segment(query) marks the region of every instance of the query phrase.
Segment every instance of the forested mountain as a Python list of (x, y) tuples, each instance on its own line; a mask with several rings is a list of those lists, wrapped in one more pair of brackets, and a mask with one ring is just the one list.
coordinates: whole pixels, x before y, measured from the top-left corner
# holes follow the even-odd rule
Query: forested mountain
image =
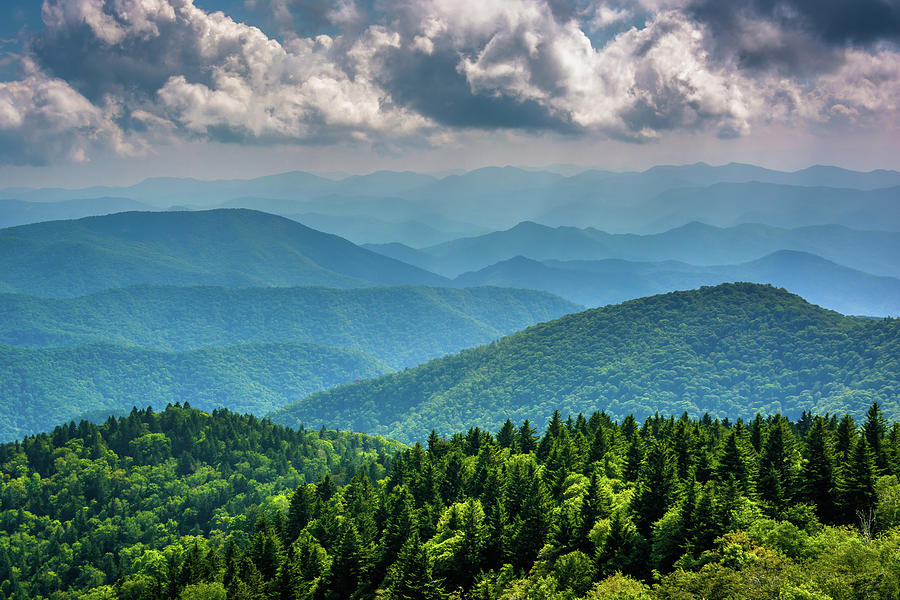
[(775, 287), (752, 284), (728, 284), (636, 300), (579, 313), (538, 325), (488, 345), (373, 380), (356, 383), (319, 393), (273, 413), (273, 420), (290, 425), (328, 426), (382, 434), (404, 441), (423, 439), (432, 427), (444, 434), (476, 425), (495, 429), (506, 419), (529, 419), (541, 428), (555, 408), (572, 414), (602, 409), (616, 418), (632, 413), (641, 417), (658, 411), (748, 418), (757, 413), (799, 416), (802, 411), (847, 412), (858, 417), (872, 401), (880, 401), (890, 419), (900, 418), (896, 391), (900, 380), (900, 320), (857, 320), (809, 304), (801, 298)]
[(316, 391), (389, 372), (389, 367), (375, 358), (353, 350), (291, 342), (281, 342), (205, 348), (182, 352), (163, 352), (141, 348), (100, 344), (35, 349), (0, 345), (0, 440), (7, 441), (50, 428), (52, 424), (79, 418), (87, 414), (120, 413), (134, 406), (164, 407), (167, 403), (188, 401), (202, 409), (226, 408), (261, 415), (288, 403), (297, 401)]
[(347, 290), (320, 288), (256, 288), (236, 289), (211, 287), (136, 286), (71, 298), (41, 298), (19, 295), (0, 295), (0, 344), (37, 347), (72, 345), (102, 342), (173, 351), (258, 342), (303, 342), (359, 350), (394, 368), (401, 368), (487, 342), (540, 322), (578, 311), (583, 307), (544, 292), (483, 287), (463, 289), (419, 287), (368, 288)]
[(900, 424), (888, 424), (873, 404), (860, 428), (851, 417), (805, 415), (793, 423), (778, 414), (746, 422), (664, 417), (616, 422), (603, 412), (564, 420), (555, 412), (542, 437), (528, 424), (507, 422), (494, 434), (474, 427), (447, 440), (432, 434), (427, 444), (403, 450), (383, 439), (345, 432), (290, 430), (224, 411), (208, 414), (175, 405), (158, 414), (142, 410), (98, 426), (82, 421), (0, 448), (0, 593), (12, 600), (198, 600), (310, 600), (447, 598), (568, 600), (841, 599), (895, 598), (900, 591), (900, 481)]
[(749, 262), (781, 250), (791, 250), (813, 254), (841, 265), (877, 275), (900, 277), (900, 266), (894, 257), (900, 256), (900, 232), (860, 231), (840, 226), (823, 226), (786, 229), (754, 224), (722, 228), (695, 222), (663, 233), (650, 235), (612, 234), (592, 228), (559, 227), (553, 228), (531, 222), (523, 222), (510, 229), (470, 238), (464, 238), (412, 252), (396, 245), (370, 245), (369, 248), (450, 277), (476, 270), (519, 256), (537, 260), (597, 260), (611, 258), (634, 261), (677, 261), (706, 266)]
[(41, 296), (74, 296), (110, 288), (142, 283), (185, 285), (220, 285), (234, 287), (320, 285), (340, 288), (411, 284), (439, 285), (447, 281), (431, 273), (361, 248), (339, 237), (314, 230), (288, 219), (260, 212), (236, 209), (193, 212), (132, 212), (68, 221), (55, 221), (0, 230), (0, 292), (15, 292)]
[(493, 285), (505, 287), (541, 289), (564, 297), (587, 306), (599, 306), (650, 295), (734, 281), (765, 283), (789, 289), (813, 303), (848, 315), (900, 316), (900, 279), (873, 275), (842, 266), (808, 253), (783, 250), (754, 261), (737, 265), (697, 266), (675, 261), (653, 262), (638, 262), (609, 259), (594, 261), (536, 261), (519, 256), (458, 277), (453, 282), (458, 285)]

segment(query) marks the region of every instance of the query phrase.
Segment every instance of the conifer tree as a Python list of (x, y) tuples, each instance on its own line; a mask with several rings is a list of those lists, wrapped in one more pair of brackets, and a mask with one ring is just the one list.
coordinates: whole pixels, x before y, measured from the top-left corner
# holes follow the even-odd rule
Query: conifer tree
[(727, 437), (723, 448), (722, 455), (716, 469), (716, 480), (723, 483), (733, 482), (741, 492), (746, 495), (750, 493), (750, 480), (747, 462), (741, 449), (738, 442), (738, 431), (732, 431)]
[(843, 479), (841, 489), (841, 496), (844, 520), (849, 523), (856, 522), (858, 513), (865, 513), (874, 508), (876, 497), (875, 489), (876, 471), (875, 462), (864, 435), (857, 440), (850, 459), (843, 469)]
[(511, 448), (514, 446), (516, 433), (515, 427), (511, 420), (507, 419), (506, 421), (498, 433), (496, 440), (498, 445), (502, 448)]
[(414, 532), (404, 543), (391, 570), (390, 579), (390, 584), (387, 597), (391, 600), (437, 600), (441, 597), (440, 590), (440, 583), (433, 578), (431, 565), (425, 548), (419, 538), (418, 534)]
[(791, 506), (797, 491), (798, 477), (798, 458), (795, 439), (785, 418), (780, 415), (775, 415), (769, 424), (761, 458), (757, 490), (761, 499), (767, 504), (774, 515), (780, 515)]
[(851, 415), (845, 414), (838, 426), (835, 442), (835, 451), (839, 462), (843, 463), (847, 461), (853, 448), (857, 433), (856, 425)]
[(833, 447), (824, 420), (820, 417), (814, 417), (806, 439), (805, 462), (802, 469), (803, 489), (804, 499), (815, 506), (820, 520), (824, 522), (833, 522), (836, 516), (836, 505), (835, 500), (836, 490), (835, 459)]
[(878, 402), (874, 402), (867, 412), (867, 417), (863, 427), (863, 434), (875, 462), (876, 468), (878, 473), (886, 473), (888, 469), (888, 458), (883, 446), (883, 441), (886, 431), (886, 424), (879, 407)]
[(289, 506), (285, 530), (285, 545), (290, 545), (299, 536), (301, 532), (314, 517), (316, 510), (316, 499), (313, 485), (300, 484), (295, 491), (293, 495)]
[(536, 435), (536, 431), (532, 428), (528, 419), (526, 419), (519, 429), (517, 439), (519, 452), (523, 454), (536, 451), (537, 447)]
[(663, 516), (675, 497), (677, 489), (677, 468), (675, 455), (670, 446), (665, 442), (654, 439), (650, 443), (644, 460), (641, 464), (634, 497), (632, 503), (632, 509), (637, 530), (645, 537), (649, 535), (654, 522)]
[(362, 558), (360, 552), (359, 539), (354, 525), (348, 521), (345, 525), (338, 544), (334, 551), (334, 555), (326, 586), (328, 600), (348, 600), (352, 597), (359, 587), (363, 571)]

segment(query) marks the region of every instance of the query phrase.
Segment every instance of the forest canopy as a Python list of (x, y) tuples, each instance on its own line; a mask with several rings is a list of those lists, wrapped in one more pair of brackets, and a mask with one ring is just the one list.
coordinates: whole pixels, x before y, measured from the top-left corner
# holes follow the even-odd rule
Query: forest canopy
[(0, 447), (0, 594), (12, 599), (282, 599), (417, 598), (540, 599), (801, 598), (806, 599), (895, 598), (900, 588), (900, 423), (889, 424), (875, 403), (860, 424), (848, 415), (803, 415), (795, 422), (778, 415), (741, 420), (663, 416), (615, 421), (603, 412), (564, 419), (556, 412), (541, 436), (529, 422), (507, 422), (495, 432), (473, 428), (445, 439), (433, 433), (425, 443), (406, 448), (385, 439), (338, 431), (295, 431), (252, 417), (173, 406), (158, 414), (147, 408), (97, 426), (84, 421)]

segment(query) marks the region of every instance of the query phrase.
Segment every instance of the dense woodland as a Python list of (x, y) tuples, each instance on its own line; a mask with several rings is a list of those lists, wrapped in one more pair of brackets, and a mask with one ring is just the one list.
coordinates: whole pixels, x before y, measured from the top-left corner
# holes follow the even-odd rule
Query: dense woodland
[(779, 415), (743, 420), (656, 416), (640, 422), (629, 416), (617, 423), (604, 413), (565, 419), (555, 412), (541, 437), (529, 423), (506, 422), (495, 434), (476, 428), (405, 449), (383, 439), (345, 432), (290, 430), (252, 417), (173, 406), (158, 414), (146, 409), (98, 426), (82, 422), (0, 447), (0, 532), (0, 593), (11, 599), (284, 599), (415, 598), (532, 599), (618, 598), (622, 599), (785, 598), (789, 599), (900, 598), (900, 423), (888, 424), (875, 403), (860, 424), (848, 416), (804, 414), (794, 423)]
[(497, 338), (540, 321), (558, 317), (581, 307), (544, 292), (490, 288), (459, 289), (416, 287), (373, 288), (346, 290), (319, 288), (266, 288), (230, 289), (215, 287), (135, 286), (74, 298), (51, 299), (20, 295), (0, 295), (0, 442), (43, 431), (92, 411), (127, 412), (133, 405), (163, 407), (168, 403), (188, 401), (205, 410), (221, 407), (262, 415), (321, 390), (415, 364)]
[(482, 347), (468, 350), (407, 370), (321, 392), (272, 414), (273, 421), (293, 426), (340, 428), (382, 434), (407, 443), (425, 439), (432, 427), (445, 436), (474, 425), (496, 431), (507, 417), (519, 422), (528, 419), (541, 429), (555, 409), (565, 414), (589, 413), (600, 405), (615, 419), (633, 414), (641, 419), (654, 413), (703, 415), (749, 419), (755, 415), (780, 413), (795, 419), (805, 412), (849, 413), (859, 420), (876, 400), (890, 419), (900, 419), (900, 319), (855, 319), (817, 307), (782, 289), (743, 282), (655, 296), (573, 314), (535, 326)]
[(21, 295), (0, 295), (0, 343), (17, 346), (38, 347), (70, 346), (101, 342), (171, 351), (262, 342), (300, 342), (358, 350), (394, 368), (407, 367), (509, 334), (539, 322), (550, 320), (584, 308), (543, 291), (486, 287), (461, 289), (414, 286), (344, 289), (309, 287), (279, 288), (244, 288), (156, 286), (140, 285), (73, 298), (43, 298)]

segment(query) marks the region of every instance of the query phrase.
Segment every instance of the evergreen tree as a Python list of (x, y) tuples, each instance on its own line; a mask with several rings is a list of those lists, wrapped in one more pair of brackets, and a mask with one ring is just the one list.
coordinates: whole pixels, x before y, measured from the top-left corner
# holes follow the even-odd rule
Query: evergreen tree
[(844, 520), (849, 523), (856, 522), (859, 514), (864, 514), (874, 508), (876, 497), (875, 489), (876, 467), (874, 459), (866, 441), (865, 437), (860, 437), (855, 445), (850, 461), (844, 467), (843, 480), (841, 488), (841, 496)]
[(738, 442), (738, 431), (732, 431), (726, 439), (723, 449), (722, 455), (716, 469), (716, 480), (723, 483), (733, 482), (743, 494), (747, 495), (750, 491), (750, 480), (747, 462), (741, 449)]
[(816, 507), (818, 518), (824, 522), (833, 522), (836, 516), (836, 509), (835, 496), (836, 492), (835, 459), (834, 452), (824, 419), (817, 417), (813, 421), (806, 438), (805, 459), (802, 471), (803, 487), (803, 498)]
[(519, 452), (523, 454), (536, 451), (537, 447), (536, 435), (536, 431), (531, 427), (528, 419), (526, 419), (519, 429), (517, 439)]
[(497, 444), (502, 448), (511, 448), (514, 446), (516, 433), (515, 427), (511, 420), (507, 419), (503, 426), (497, 435)]
[(842, 463), (847, 461), (853, 448), (857, 433), (857, 429), (853, 418), (846, 413), (839, 423), (836, 435), (835, 449), (838, 461)]
[(677, 461), (671, 448), (667, 443), (654, 439), (649, 445), (644, 461), (641, 465), (632, 506), (634, 521), (638, 531), (645, 537), (649, 536), (653, 523), (663, 516), (675, 497), (677, 489)]
[(287, 519), (285, 529), (285, 545), (289, 545), (293, 543), (310, 521), (315, 517), (316, 507), (315, 487), (301, 483), (297, 488), (292, 496), (288, 511)]
[(425, 548), (421, 542), (417, 533), (413, 533), (404, 543), (391, 570), (390, 581), (387, 597), (391, 600), (436, 600), (440, 598), (440, 584), (432, 577), (432, 567)]
[(888, 457), (883, 446), (883, 441), (886, 431), (886, 424), (879, 407), (878, 402), (874, 402), (867, 412), (867, 417), (863, 427), (863, 434), (875, 462), (877, 472), (882, 473), (886, 473), (888, 469)]
[(798, 482), (798, 458), (795, 439), (786, 420), (779, 415), (775, 415), (769, 424), (760, 462), (759, 478), (757, 489), (760, 497), (767, 505), (774, 515), (781, 515), (793, 504)]
[(359, 588), (363, 571), (359, 540), (355, 527), (349, 520), (345, 525), (339, 542), (334, 551), (334, 555), (326, 586), (327, 593), (326, 600), (349, 600)]

